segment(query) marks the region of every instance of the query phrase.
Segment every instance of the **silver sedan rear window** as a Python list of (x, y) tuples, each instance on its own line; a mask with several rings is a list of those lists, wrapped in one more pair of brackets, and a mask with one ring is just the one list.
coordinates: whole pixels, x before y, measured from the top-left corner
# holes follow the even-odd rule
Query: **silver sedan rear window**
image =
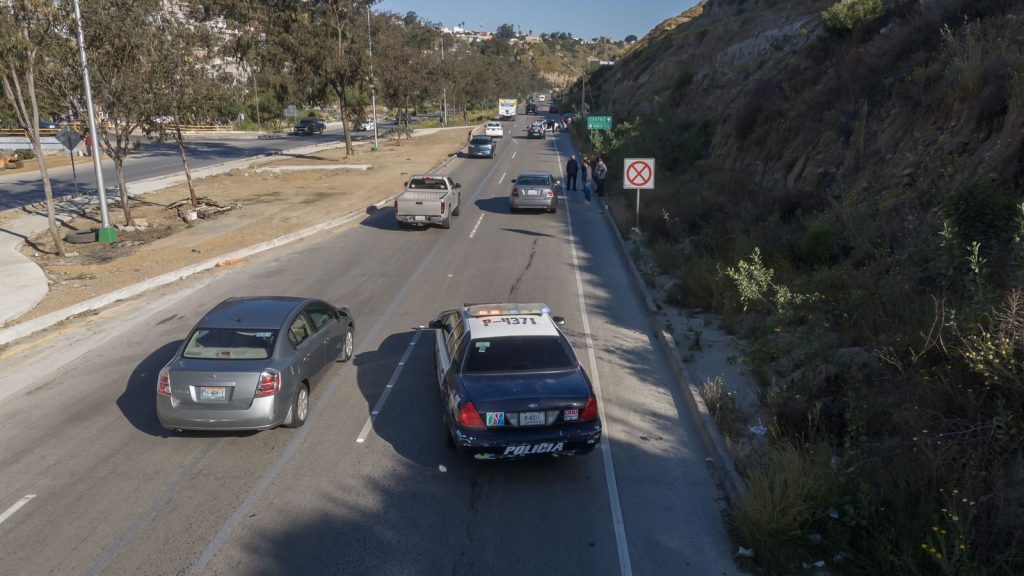
[(271, 356), (278, 330), (247, 330), (212, 328), (199, 328), (193, 332), (182, 355), (184, 358), (203, 359), (249, 360), (256, 359), (266, 359)]

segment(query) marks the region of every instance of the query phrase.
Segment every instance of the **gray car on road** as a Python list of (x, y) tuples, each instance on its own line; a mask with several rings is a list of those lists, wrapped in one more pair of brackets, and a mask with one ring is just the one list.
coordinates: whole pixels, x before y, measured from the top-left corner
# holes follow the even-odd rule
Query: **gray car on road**
[(251, 297), (226, 299), (208, 312), (193, 328), (172, 359), (159, 373), (157, 388), (157, 415), (162, 427), (179, 430), (260, 430), (278, 426), (297, 427), (304, 424), (308, 414), (310, 393), (336, 360), (347, 361), (352, 357), (354, 346), (354, 320), (348, 307), (337, 307), (320, 300), (292, 297)]
[(560, 181), (549, 173), (530, 172), (521, 174), (510, 182), (513, 186), (509, 198), (510, 211), (515, 212), (522, 209), (543, 209), (550, 213), (555, 213), (557, 209), (558, 197), (560, 189)]

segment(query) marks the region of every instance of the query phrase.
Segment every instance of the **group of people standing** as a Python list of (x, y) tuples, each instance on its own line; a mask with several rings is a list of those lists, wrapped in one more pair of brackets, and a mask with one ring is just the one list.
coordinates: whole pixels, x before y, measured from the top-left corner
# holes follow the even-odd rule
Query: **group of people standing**
[[(600, 156), (592, 158), (583, 157), (582, 162), (578, 161), (576, 155), (572, 155), (565, 166), (566, 176), (565, 190), (577, 190), (577, 182), (579, 177), (584, 195), (585, 203), (589, 205), (592, 201), (592, 193), (596, 192), (597, 196), (604, 196), (604, 189), (608, 168)], [(603, 213), (603, 208), (598, 210)]]

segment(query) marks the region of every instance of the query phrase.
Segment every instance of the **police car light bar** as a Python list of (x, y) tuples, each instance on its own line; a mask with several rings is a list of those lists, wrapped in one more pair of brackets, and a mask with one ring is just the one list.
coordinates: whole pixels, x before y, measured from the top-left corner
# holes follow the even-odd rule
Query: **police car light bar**
[(498, 316), (525, 315), (542, 315), (550, 313), (550, 309), (543, 303), (526, 303), (520, 304), (507, 303), (503, 304), (466, 304), (467, 314), (471, 317)]

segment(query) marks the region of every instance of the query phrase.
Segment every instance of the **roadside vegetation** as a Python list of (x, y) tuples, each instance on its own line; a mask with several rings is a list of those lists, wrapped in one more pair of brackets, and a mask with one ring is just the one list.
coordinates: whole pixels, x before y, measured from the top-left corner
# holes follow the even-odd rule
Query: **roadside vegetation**
[[(624, 237), (634, 225), (634, 191), (620, 189), (623, 157), (657, 157), (657, 190), (642, 193), (640, 228), (658, 272), (676, 276), (670, 299), (681, 306), (716, 311), (726, 328), (750, 342), (745, 361), (759, 380), (761, 403), (769, 416), (766, 448), (738, 463), (747, 480), (749, 497), (733, 506), (732, 526), (739, 545), (752, 550), (758, 569), (768, 574), (798, 574), (820, 563), (836, 574), (1021, 574), (1024, 570), (1024, 214), (1024, 13), (1019, 3), (1001, 0), (722, 2), (695, 7), (683, 21), (653, 32), (617, 64), (592, 73), (587, 82), (589, 113), (615, 115), (613, 131), (590, 133), (577, 124), (573, 134), (586, 152), (604, 155), (610, 169), (610, 205)], [(565, 94), (563, 106), (580, 102), (579, 83)], [(721, 382), (706, 392), (721, 397)]]

